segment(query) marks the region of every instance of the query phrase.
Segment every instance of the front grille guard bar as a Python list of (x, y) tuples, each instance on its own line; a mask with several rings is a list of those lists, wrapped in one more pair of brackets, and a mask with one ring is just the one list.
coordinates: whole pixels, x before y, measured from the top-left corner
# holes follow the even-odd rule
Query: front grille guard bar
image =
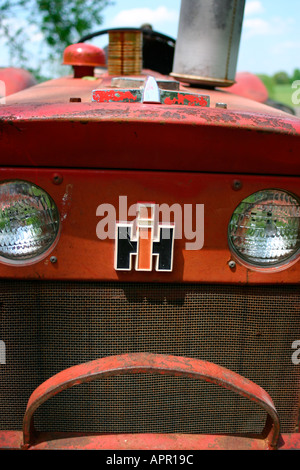
[(110, 376), (141, 373), (146, 374), (157, 374), (198, 379), (220, 386), (246, 398), (260, 406), (267, 414), (267, 419), (265, 427), (260, 439), (265, 441), (267, 447), (271, 449), (277, 449), (280, 435), (280, 427), (278, 415), (271, 398), (263, 388), (245, 378), (229, 370), (212, 363), (200, 360), (187, 358), (146, 353), (137, 353), (118, 356), (105, 357), (88, 363), (75, 366), (61, 372), (47, 380), (34, 391), (29, 399), (23, 422), (23, 449), (28, 449), (34, 445), (38, 436), (34, 426), (34, 412), (46, 401), (61, 392), (74, 386)]

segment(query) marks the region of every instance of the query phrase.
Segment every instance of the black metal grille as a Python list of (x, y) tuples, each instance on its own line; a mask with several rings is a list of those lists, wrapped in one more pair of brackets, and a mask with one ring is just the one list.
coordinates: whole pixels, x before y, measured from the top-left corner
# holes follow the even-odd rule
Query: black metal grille
[[(138, 352), (176, 355), (203, 359), (228, 368), (252, 380), (264, 388), (271, 396), (279, 413), (283, 432), (294, 432), (297, 424), (300, 390), (300, 368), (292, 363), (292, 343), (300, 337), (300, 298), (298, 286), (245, 287), (241, 286), (140, 284), (70, 282), (0, 281), (0, 339), (6, 343), (6, 365), (0, 367), (0, 429), (9, 430), (20, 429), (28, 398), (35, 388), (51, 376), (68, 367), (110, 355)], [(265, 413), (247, 400), (219, 387), (189, 379), (161, 376), (136, 375), (113, 377), (76, 387), (57, 396), (42, 406), (36, 416), (36, 427), (42, 431), (117, 432), (254, 433), (261, 432), (265, 422)]]

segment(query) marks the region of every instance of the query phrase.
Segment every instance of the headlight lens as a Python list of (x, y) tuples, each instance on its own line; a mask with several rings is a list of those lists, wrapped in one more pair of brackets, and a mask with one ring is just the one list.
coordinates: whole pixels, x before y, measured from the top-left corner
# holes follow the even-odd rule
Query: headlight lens
[(52, 198), (42, 189), (32, 183), (24, 181), (8, 181), (0, 184), (0, 256), (4, 262), (18, 262), (24, 264), (30, 260), (37, 260), (53, 246), (58, 236), (59, 228), (59, 212)]
[(229, 244), (233, 252), (244, 261), (251, 265), (264, 268), (272, 267), (287, 263), (300, 253), (300, 203), (297, 197), (289, 193), (279, 190), (266, 190), (255, 193), (244, 200), (236, 209), (230, 221), (228, 234)]

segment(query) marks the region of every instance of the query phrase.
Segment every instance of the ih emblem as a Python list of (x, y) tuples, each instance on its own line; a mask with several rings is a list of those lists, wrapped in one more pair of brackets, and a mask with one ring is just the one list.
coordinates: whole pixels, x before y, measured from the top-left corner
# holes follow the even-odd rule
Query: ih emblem
[(175, 224), (158, 224), (158, 233), (156, 238), (154, 232), (155, 208), (155, 204), (145, 203), (141, 203), (137, 205), (137, 214), (136, 227), (134, 230), (134, 222), (117, 223), (116, 230), (115, 261), (115, 269), (119, 271), (128, 271), (132, 270), (132, 257), (135, 256), (135, 271), (152, 271), (153, 267), (153, 258), (156, 257), (156, 263), (155, 267), (156, 271), (165, 272), (171, 272), (173, 268), (173, 253), (175, 229)]

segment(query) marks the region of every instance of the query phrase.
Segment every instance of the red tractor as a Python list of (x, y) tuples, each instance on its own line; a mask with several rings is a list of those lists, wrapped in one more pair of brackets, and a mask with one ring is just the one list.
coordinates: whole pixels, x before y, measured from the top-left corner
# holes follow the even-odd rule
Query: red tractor
[[(232, 93), (244, 7), (244, 1), (220, 0), (209, 7), (203, 1), (191, 12), (191, 1), (182, 1), (179, 31), (175, 46), (170, 39), (148, 29), (110, 30), (107, 58), (104, 51), (83, 41), (66, 49), (63, 62), (73, 66), (74, 74), (34, 86), (6, 98), (6, 104), (0, 105), (0, 156), (1, 160), (0, 205), (0, 448), (5, 449), (111, 449), (115, 450), (282, 449), (300, 448), (299, 419), (300, 381), (300, 119), (273, 107)], [(173, 54), (170, 75), (161, 73), (162, 54)]]

